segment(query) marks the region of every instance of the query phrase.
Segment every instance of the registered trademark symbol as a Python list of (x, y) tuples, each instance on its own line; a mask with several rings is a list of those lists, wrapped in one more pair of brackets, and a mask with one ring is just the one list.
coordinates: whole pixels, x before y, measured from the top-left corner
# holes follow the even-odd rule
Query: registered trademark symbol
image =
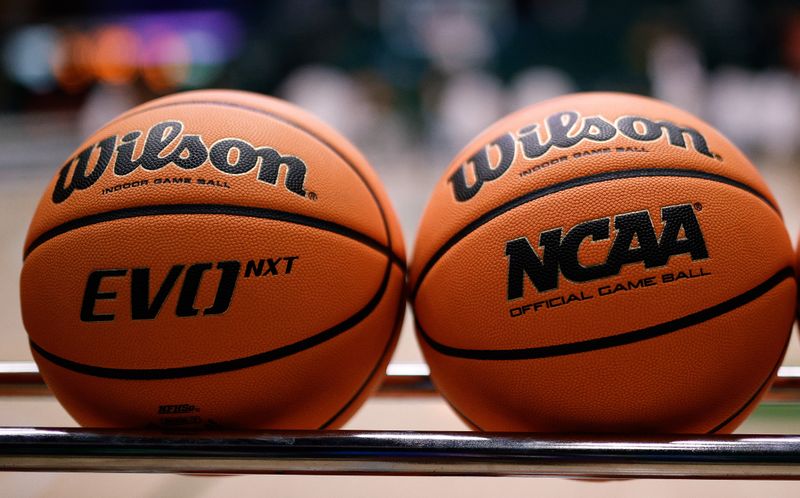
[(695, 210), (700, 211), (703, 209), (703, 205), (699, 202), (695, 202), (694, 205)]
[(318, 198), (317, 193), (312, 191), (307, 193), (308, 198), (312, 201), (316, 201)]

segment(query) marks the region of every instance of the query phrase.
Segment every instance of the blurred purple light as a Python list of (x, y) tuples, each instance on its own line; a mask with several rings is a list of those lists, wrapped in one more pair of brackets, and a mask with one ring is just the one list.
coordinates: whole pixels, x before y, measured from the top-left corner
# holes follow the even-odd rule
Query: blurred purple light
[[(178, 11), (153, 13), (131, 14), (112, 20), (128, 27), (137, 33), (146, 45), (152, 40), (159, 40), (166, 34), (179, 34), (190, 50), (192, 62), (202, 64), (219, 64), (236, 55), (241, 47), (243, 28), (239, 19), (231, 13), (223, 10), (202, 10), (200, 11)], [(145, 50), (144, 59), (140, 62), (144, 65), (159, 65), (165, 61), (160, 60), (157, 51)]]

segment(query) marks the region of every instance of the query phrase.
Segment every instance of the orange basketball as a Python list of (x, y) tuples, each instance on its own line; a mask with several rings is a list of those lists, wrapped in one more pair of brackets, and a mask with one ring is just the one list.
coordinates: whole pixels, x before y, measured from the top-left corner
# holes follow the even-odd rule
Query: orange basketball
[(236, 91), (196, 91), (158, 99), (128, 111), (91, 136), (56, 174), (42, 197), (26, 238), (21, 284), (22, 312), (34, 357), (48, 385), (69, 413), (82, 425), (175, 428), (324, 428), (340, 426), (362, 403), (379, 381), (395, 344), (403, 312), (404, 248), (397, 220), (381, 184), (363, 156), (342, 136), (301, 109), (277, 99)]
[(747, 416), (771, 383), (785, 352), (794, 316), (796, 287), (791, 244), (775, 200), (752, 163), (716, 130), (690, 114), (653, 99), (622, 94), (592, 93), (565, 96), (523, 109), (494, 123), (457, 155), (433, 193), (420, 226), (409, 277), (419, 339), (437, 387), (460, 415), (475, 428), (491, 431), (729, 433)]

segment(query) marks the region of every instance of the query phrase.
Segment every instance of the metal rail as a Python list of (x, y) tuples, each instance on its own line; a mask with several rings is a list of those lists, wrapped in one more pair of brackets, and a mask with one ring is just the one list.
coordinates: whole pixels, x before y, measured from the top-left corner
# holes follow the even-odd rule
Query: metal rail
[(0, 428), (0, 470), (31, 471), (154, 472), (246, 474), (254, 473), (293, 474), (552, 476), (607, 478), (800, 479), (800, 436), (730, 436), (724, 437), (674, 436), (651, 437), (645, 440), (626, 437), (593, 439), (560, 435), (541, 435), (498, 433), (308, 431), (180, 434), (169, 434), (72, 429)]
[[(780, 435), (691, 436), (677, 435), (639, 437), (625, 436), (581, 436), (534, 434), (447, 432), (303, 431), (171, 433), (86, 429), (0, 427), (0, 471), (133, 472), (153, 472), (223, 474), (279, 474), (557, 476), (592, 478), (800, 479), (800, 436)], [(390, 365), (379, 394), (386, 396), (436, 395), (424, 364)], [(0, 396), (49, 394), (33, 362), (0, 362)], [(766, 401), (772, 402), (800, 402), (800, 367), (783, 367)]]

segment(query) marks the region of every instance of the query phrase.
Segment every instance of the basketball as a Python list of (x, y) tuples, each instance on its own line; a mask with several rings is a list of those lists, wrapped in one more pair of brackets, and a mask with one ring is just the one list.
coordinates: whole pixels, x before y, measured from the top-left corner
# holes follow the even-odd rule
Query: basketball
[(736, 147), (712, 127), (692, 115), (663, 102), (639, 96), (610, 93), (585, 93), (560, 97), (520, 110), (492, 124), (455, 157), (431, 196), (418, 231), (409, 282), (419, 341), (437, 387), (464, 420), (474, 428), (490, 431), (661, 433), (729, 433), (745, 419), (771, 384), (785, 352), (795, 312), (794, 254), (778, 206), (758, 171)]
[(404, 310), (404, 246), (398, 222), (383, 187), (364, 157), (341, 135), (301, 109), (277, 99), (238, 91), (193, 91), (157, 99), (126, 112), (90, 136), (56, 173), (40, 200), (26, 238), (20, 287), (23, 319), (35, 360), (46, 382), (66, 410), (82, 425), (98, 427), (319, 429), (340, 427), (379, 383), (395, 345)]

